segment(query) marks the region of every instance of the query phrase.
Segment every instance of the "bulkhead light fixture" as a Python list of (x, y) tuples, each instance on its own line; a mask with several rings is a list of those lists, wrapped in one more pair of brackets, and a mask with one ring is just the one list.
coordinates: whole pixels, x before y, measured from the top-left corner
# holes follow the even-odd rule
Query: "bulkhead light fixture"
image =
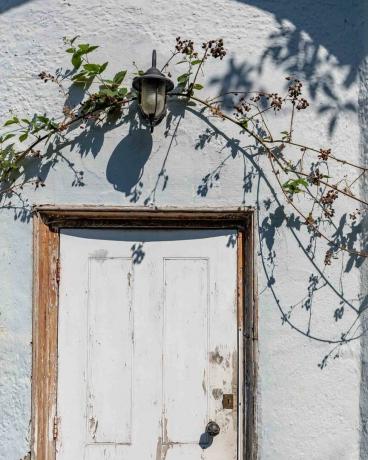
[(166, 113), (166, 105), (167, 93), (173, 90), (175, 84), (161, 72), (156, 68), (156, 50), (153, 50), (152, 55), (152, 67), (146, 71), (143, 75), (134, 78), (132, 83), (133, 87), (138, 93), (138, 100), (141, 112), (144, 118), (148, 120), (150, 127), (152, 133), (154, 128), (163, 119)]

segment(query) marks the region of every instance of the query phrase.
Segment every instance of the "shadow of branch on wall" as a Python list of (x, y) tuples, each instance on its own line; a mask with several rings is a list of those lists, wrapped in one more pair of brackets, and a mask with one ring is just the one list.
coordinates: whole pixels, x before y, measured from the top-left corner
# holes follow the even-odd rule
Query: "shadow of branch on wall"
[[(116, 191), (120, 192), (133, 203), (156, 204), (156, 191), (165, 191), (169, 181), (167, 162), (178, 133), (178, 128), (186, 111), (199, 118), (207, 125), (204, 131), (198, 135), (193, 149), (201, 150), (221, 137), (222, 146), (222, 160), (205, 175), (197, 186), (197, 197), (205, 198), (219, 181), (229, 162), (240, 158), (243, 166), (242, 188), (239, 192), (242, 206), (250, 203), (250, 194), (256, 189), (256, 206), (259, 213), (259, 250), (267, 282), (265, 289), (269, 289), (280, 311), (281, 321), (308, 337), (328, 343), (346, 343), (348, 338), (346, 329), (337, 340), (313, 335), (314, 298), (320, 290), (331, 289), (335, 305), (331, 319), (334, 324), (342, 321), (348, 309), (358, 317), (368, 304), (366, 298), (353, 302), (346, 297), (342, 288), (331, 283), (316, 259), (317, 244), (315, 236), (311, 233), (307, 241), (300, 235), (306, 226), (296, 214), (286, 212), (274, 187), (265, 175), (257, 159), (262, 156), (256, 145), (243, 146), (237, 138), (230, 137), (216, 127), (202, 112), (178, 102), (172, 101), (166, 121), (165, 134), (170, 140), (152, 190), (146, 192), (143, 181), (143, 176), (152, 148), (152, 137), (137, 115), (137, 105), (133, 102), (129, 109), (117, 120), (100, 123), (96, 120), (83, 122), (86, 128), (80, 131), (78, 124), (69, 131), (74, 136), (68, 141), (60, 134), (42, 157), (29, 159), (24, 179), (27, 183), (35, 179), (35, 186), (42, 186), (51, 170), (60, 162), (64, 162), (73, 174), (72, 186), (84, 187), (84, 174), (61, 151), (66, 147), (82, 157), (90, 155), (94, 158), (100, 154), (107, 132), (123, 124), (129, 125), (129, 132), (112, 151), (107, 164), (106, 179)], [(294, 5), (285, 0), (276, 3), (265, 0), (233, 0), (265, 10), (275, 17), (276, 25), (268, 34), (268, 45), (256, 63), (246, 60), (240, 63), (230, 56), (225, 72), (213, 78), (210, 83), (220, 88), (220, 92), (235, 91), (249, 91), (255, 88), (260, 76), (266, 71), (266, 63), (271, 62), (285, 72), (307, 81), (310, 98), (317, 100), (323, 94), (324, 101), (319, 107), (320, 116), (329, 116), (331, 135), (336, 128), (339, 116), (356, 110), (355, 103), (348, 100), (341, 100), (342, 89), (349, 90), (356, 83), (360, 63), (365, 57), (365, 49), (352, 53), (356, 38), (362, 34), (361, 7), (359, 1), (335, 9), (330, 22), (324, 20), (332, 8), (331, 4), (302, 1)], [(286, 228), (291, 231), (298, 246), (309, 261), (313, 269), (305, 279), (305, 292), (300, 299), (289, 305), (282, 305), (277, 294), (277, 236)], [(352, 225), (347, 232), (346, 216), (342, 215), (332, 237), (332, 245), (355, 247), (359, 240), (366, 246), (367, 242), (362, 224)], [(8, 201), (6, 207), (14, 209), (16, 219), (29, 220), (31, 214), (29, 202), (23, 200), (21, 189), (14, 195), (18, 202)], [(351, 255), (343, 263), (343, 270), (348, 273), (354, 268), (360, 268), (363, 262), (362, 257)], [(67, 102), (75, 104), (83, 100), (83, 93), (72, 86)], [(305, 323), (303, 327), (293, 321), (293, 315), (302, 309), (305, 314)], [(269, 198), (261, 200), (259, 193), (261, 184), (268, 189)], [(233, 101), (231, 94), (224, 97), (226, 106), (232, 107)], [(343, 79), (336, 81), (336, 70), (343, 74)], [(325, 368), (326, 360), (321, 363), (321, 368)]]
[[(242, 5), (252, 6), (273, 16), (276, 22), (276, 27), (268, 33), (268, 43), (259, 61), (251, 64), (247, 62), (236, 63), (230, 62), (227, 73), (221, 81), (214, 81), (225, 93), (235, 82), (239, 90), (247, 91), (253, 89), (255, 80), (266, 71), (266, 64), (271, 63), (283, 71), (285, 76), (292, 75), (306, 82), (306, 87), (312, 100), (319, 102), (319, 114), (328, 117), (329, 134), (333, 136), (339, 122), (348, 115), (358, 111), (358, 103), (348, 95), (350, 90), (359, 85), (359, 79), (367, 76), (367, 72), (362, 72), (363, 64), (366, 60), (368, 43), (365, 25), (368, 11), (368, 4), (362, 1), (336, 2), (326, 1), (322, 2), (302, 0), (297, 2), (261, 0), (233, 0)], [(361, 440), (360, 457), (365, 459), (368, 448), (368, 400), (367, 393), (368, 371), (368, 343), (367, 334), (363, 334), (361, 343), (362, 349), (362, 372), (360, 405), (361, 411)], [(342, 270), (348, 272), (354, 267), (362, 269), (362, 291), (356, 307), (358, 314), (352, 326), (364, 332), (367, 327), (367, 262), (363, 263), (363, 258), (350, 254)], [(351, 246), (360, 238), (362, 248), (366, 248), (368, 241), (366, 215), (359, 224), (353, 226), (350, 232), (345, 232), (344, 220), (347, 216), (341, 216), (333, 239)], [(313, 294), (319, 286), (325, 284), (320, 274), (312, 274), (308, 290), (309, 298), (304, 307), (312, 316), (313, 308)], [(334, 312), (334, 321), (339, 322), (346, 313), (346, 298), (340, 299)], [(339, 346), (335, 346), (321, 361), (320, 367), (324, 368), (330, 357), (339, 357)], [(366, 97), (359, 108), (361, 125), (365, 127), (367, 123), (366, 109), (362, 104), (366, 104)], [(365, 134), (363, 134), (365, 156), (367, 152)], [(271, 273), (270, 281), (275, 284)], [(362, 193), (366, 196), (363, 184)], [(340, 283), (339, 292), (344, 284)], [(236, 78), (232, 77), (235, 71)], [(365, 165), (367, 160), (363, 158)]]
[[(270, 63), (282, 71), (285, 76), (293, 76), (305, 82), (309, 98), (319, 102), (319, 113), (329, 119), (329, 134), (333, 135), (339, 122), (346, 114), (357, 112), (357, 102), (354, 95), (350, 97), (347, 93), (358, 80), (360, 65), (367, 55), (367, 44), (364, 19), (367, 15), (368, 9), (363, 2), (357, 1), (334, 3), (302, 0), (297, 2), (292, 2), (285, 0), (274, 2), (267, 0), (233, 0), (242, 4), (254, 7), (272, 15), (276, 25), (269, 31), (265, 48), (256, 62), (251, 56), (248, 60), (238, 61), (233, 57), (228, 60), (228, 68), (224, 75), (212, 79), (212, 84), (220, 89), (221, 94), (231, 90), (240, 91), (264, 90), (258, 86), (260, 77), (268, 71)], [(228, 94), (224, 99), (226, 107), (233, 107), (233, 98)]]
[[(309, 231), (306, 223), (301, 221), (299, 216), (285, 209), (277, 191), (264, 172), (262, 165), (258, 160), (262, 157), (257, 144), (242, 146), (237, 139), (231, 138), (210, 121), (206, 116), (192, 108), (187, 108), (193, 115), (200, 118), (206, 125), (204, 132), (199, 134), (195, 145), (195, 149), (203, 149), (215, 140), (223, 139), (222, 158), (215, 167), (204, 176), (197, 189), (197, 195), (204, 198), (208, 195), (216, 182), (221, 181), (222, 171), (229, 162), (241, 159), (244, 167), (242, 193), (242, 204), (249, 204), (253, 199), (252, 192), (256, 193), (256, 208), (258, 216), (258, 235), (260, 260), (266, 280), (263, 291), (269, 290), (280, 312), (280, 320), (282, 324), (287, 324), (295, 331), (309, 338), (332, 346), (327, 354), (320, 359), (319, 368), (324, 369), (330, 360), (338, 357), (342, 347), (350, 341), (359, 339), (365, 330), (361, 322), (361, 317), (368, 304), (368, 297), (361, 296), (357, 299), (350, 299), (345, 293), (342, 278), (344, 273), (349, 273), (352, 269), (361, 267), (363, 258), (350, 254), (336, 263), (341, 263), (341, 276), (336, 282), (330, 280), (326, 267), (319, 256), (323, 243), (315, 232)], [(285, 303), (278, 291), (280, 286), (285, 280), (278, 277), (277, 268), (282, 263), (277, 256), (279, 244), (286, 229), (291, 233), (303, 257), (308, 259), (311, 271), (300, 284), (305, 293), (297, 291), (300, 298), (291, 303)], [(346, 225), (347, 216), (343, 213), (332, 237), (332, 244), (343, 244), (350, 249), (359, 239), (363, 248), (368, 248), (368, 240), (362, 223), (350, 225)], [(330, 310), (330, 323), (334, 331), (334, 336), (321, 336), (315, 329), (319, 313), (314, 311), (315, 297), (322, 294), (329, 304), (324, 306)], [(351, 321), (344, 322), (347, 313)], [(336, 327), (341, 323), (345, 323), (340, 330)], [(310, 236), (305, 239), (305, 234)]]
[[(71, 187), (85, 187), (84, 171), (78, 168), (70, 155), (64, 154), (66, 148), (80, 157), (92, 156), (96, 158), (104, 144), (106, 134), (123, 125), (128, 125), (128, 133), (116, 147), (109, 156), (106, 172), (106, 178), (116, 190), (121, 192), (133, 202), (138, 202), (143, 185), (140, 181), (146, 163), (152, 151), (152, 137), (148, 128), (141, 123), (137, 108), (137, 104), (133, 102), (125, 113), (117, 118), (109, 118), (100, 123), (94, 120), (77, 123), (64, 134), (57, 134), (44, 152), (28, 158), (24, 161), (22, 170), (18, 174), (21, 180), (16, 187), (11, 187), (7, 193), (7, 183), (2, 183), (0, 202), (0, 209), (6, 209), (14, 211), (14, 219), (24, 222), (29, 222), (32, 216), (32, 204), (23, 192), (24, 186), (39, 188), (44, 186), (50, 172), (60, 164), (64, 164), (71, 174)], [(18, 178), (14, 176), (10, 176), (10, 181)]]

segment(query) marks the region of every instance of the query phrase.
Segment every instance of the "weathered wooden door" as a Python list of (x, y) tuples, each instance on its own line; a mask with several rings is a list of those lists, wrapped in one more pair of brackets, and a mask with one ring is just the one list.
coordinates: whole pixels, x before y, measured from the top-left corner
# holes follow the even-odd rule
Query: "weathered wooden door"
[[(59, 311), (57, 413), (58, 417), (57, 460), (227, 460), (240, 459), (238, 426), (242, 426), (243, 415), (238, 396), (239, 379), (237, 317), (237, 263), (235, 230), (139, 230), (107, 229), (61, 229), (60, 246), (61, 273)], [(218, 425), (220, 432), (215, 438), (205, 431), (210, 420)]]

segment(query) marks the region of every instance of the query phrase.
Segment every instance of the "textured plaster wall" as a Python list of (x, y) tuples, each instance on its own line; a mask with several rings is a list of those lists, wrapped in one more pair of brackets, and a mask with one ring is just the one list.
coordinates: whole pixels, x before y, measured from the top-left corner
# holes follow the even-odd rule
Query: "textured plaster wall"
[[(331, 345), (313, 340), (283, 324), (281, 309), (286, 311), (307, 294), (311, 274), (322, 274), (324, 253), (322, 249), (310, 260), (303, 251), (309, 241), (303, 228), (286, 228), (276, 184), (261, 177), (264, 164), (256, 158), (246, 158), (237, 145), (238, 130), (212, 119), (207, 120), (193, 108), (184, 113), (179, 105), (172, 103), (168, 126), (163, 122), (150, 137), (145, 130), (124, 124), (110, 130), (99, 128), (82, 137), (76, 130), (72, 144), (63, 150), (64, 157), (74, 163), (76, 169), (84, 171), (85, 187), (72, 187), (73, 173), (64, 160), (40, 171), (47, 187), (34, 192), (27, 188), (23, 195), (29, 204), (96, 204), (134, 206), (184, 207), (253, 206), (257, 209), (257, 264), (259, 291), (259, 371), (258, 414), (259, 458), (277, 460), (299, 459), (320, 460), (332, 459), (351, 460), (368, 458), (366, 443), (365, 355), (358, 341), (341, 348), (338, 359), (332, 359), (322, 371), (318, 365), (331, 349)], [(204, 92), (210, 94), (230, 88), (241, 90), (260, 88), (283, 90), (285, 76), (293, 73), (308, 80), (308, 96), (314, 104), (297, 124), (298, 137), (323, 147), (327, 142), (339, 156), (348, 154), (353, 161), (366, 152), (364, 104), (366, 93), (366, 77), (361, 65), (365, 57), (364, 43), (367, 13), (362, 2), (240, 0), (188, 1), (168, 0), (38, 0), (18, 1), (7, 0), (0, 7), (0, 119), (5, 119), (11, 107), (15, 113), (56, 112), (63, 107), (63, 97), (37, 79), (38, 72), (68, 66), (61, 37), (81, 34), (84, 41), (102, 45), (96, 54), (101, 61), (110, 60), (111, 72), (131, 67), (134, 60), (142, 68), (148, 67), (151, 50), (156, 47), (160, 63), (166, 59), (177, 34), (199, 41), (222, 36), (230, 53), (221, 64), (209, 66), (203, 79), (209, 85)], [(32, 256), (32, 223), (26, 215), (11, 208), (0, 213), (0, 460), (22, 460), (29, 450), (31, 374)], [(347, 305), (342, 321), (335, 321), (334, 312), (344, 298), (359, 308), (360, 272), (353, 266), (341, 283), (340, 274), (346, 267), (346, 260), (327, 269), (328, 285), (314, 293), (311, 331), (316, 337), (335, 338), (356, 318)], [(310, 312), (298, 306), (293, 313), (293, 322), (303, 331), (307, 330)], [(219, 178), (214, 177), (209, 187), (202, 179), (221, 165)], [(215, 128), (219, 129), (209, 142), (202, 142)], [(275, 120), (276, 130), (285, 126)], [(167, 182), (159, 173), (163, 167)]]

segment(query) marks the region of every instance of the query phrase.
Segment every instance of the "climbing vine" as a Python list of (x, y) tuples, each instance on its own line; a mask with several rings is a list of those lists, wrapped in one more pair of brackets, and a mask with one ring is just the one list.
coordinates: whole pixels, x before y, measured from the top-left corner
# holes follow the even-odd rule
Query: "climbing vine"
[[(239, 139), (245, 138), (251, 149), (266, 160), (268, 167), (262, 169), (262, 174), (276, 183), (285, 211), (287, 225), (291, 228), (297, 219), (299, 226), (304, 228), (309, 239), (307, 251), (311, 254), (317, 240), (324, 240), (327, 245), (324, 256), (324, 264), (327, 268), (334, 260), (347, 254), (350, 264), (359, 267), (368, 255), (364, 233), (364, 211), (368, 203), (359, 195), (359, 186), (365, 178), (368, 168), (350, 161), (349, 157), (341, 158), (326, 145), (308, 145), (297, 140), (296, 120), (310, 105), (303, 91), (303, 83), (293, 76), (286, 76), (286, 93), (260, 91), (240, 92), (235, 89), (212, 97), (201, 97), (201, 92), (204, 88), (203, 71), (208, 60), (223, 60), (227, 53), (222, 39), (211, 40), (196, 47), (194, 41), (177, 37), (173, 51), (161, 70), (171, 77), (175, 76), (177, 85), (168, 97), (175, 98), (188, 108), (200, 110), (201, 114), (236, 126), (239, 131)], [(54, 74), (44, 71), (40, 72), (39, 78), (47, 84), (52, 84), (67, 98), (72, 88), (80, 88), (84, 95), (83, 100), (74, 106), (64, 104), (63, 113), (58, 116), (42, 113), (29, 118), (14, 113), (4, 122), (0, 132), (0, 202), (3, 207), (10, 207), (14, 196), (21, 197), (21, 193), (26, 184), (41, 188), (46, 185), (41, 178), (28, 179), (27, 168), (32, 159), (41, 162), (50, 156), (46, 146), (51, 143), (59, 145), (65, 142), (74, 127), (84, 128), (127, 119), (126, 115), (137, 96), (127, 83), (129, 77), (127, 70), (121, 70), (114, 75), (109, 76), (109, 62), (97, 63), (92, 60), (93, 53), (99, 46), (81, 42), (78, 36), (71, 39), (64, 38), (66, 53), (70, 55), (72, 69)], [(365, 331), (356, 327), (362, 309), (356, 308), (357, 315), (353, 325), (336, 340), (321, 340), (338, 346), (360, 337)], [(68, 161), (75, 174), (74, 185), (84, 185), (83, 172), (75, 170), (73, 164)], [(275, 131), (269, 114), (283, 121), (284, 129)], [(219, 170), (212, 175), (205, 176), (203, 187), (211, 186), (211, 180), (218, 180)], [(292, 307), (289, 312), (282, 310), (282, 321), (298, 329), (290, 320)], [(310, 294), (318, 289), (318, 281), (310, 279)], [(203, 143), (208, 142), (214, 133), (208, 133), (199, 140)], [(343, 306), (335, 311), (335, 321), (343, 315)], [(134, 76), (144, 73), (134, 63)], [(56, 159), (60, 154), (60, 149), (56, 148), (51, 151)], [(303, 334), (312, 337), (309, 326)], [(339, 208), (338, 204), (343, 196), (345, 199)], [(338, 208), (341, 215), (337, 220)], [(233, 104), (229, 109), (229, 99)]]

